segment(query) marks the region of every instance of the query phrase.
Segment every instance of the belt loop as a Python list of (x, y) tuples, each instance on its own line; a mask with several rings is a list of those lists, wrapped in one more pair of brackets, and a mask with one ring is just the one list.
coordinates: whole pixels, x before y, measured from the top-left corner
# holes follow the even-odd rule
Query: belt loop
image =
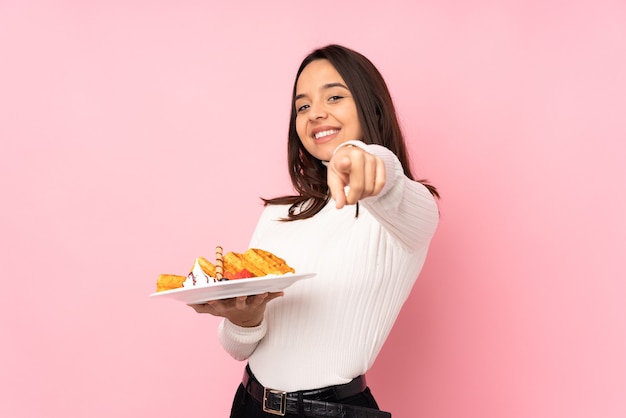
[(304, 415), (304, 408), (303, 395), (301, 391), (299, 392), (298, 393), (298, 414), (303, 415)]

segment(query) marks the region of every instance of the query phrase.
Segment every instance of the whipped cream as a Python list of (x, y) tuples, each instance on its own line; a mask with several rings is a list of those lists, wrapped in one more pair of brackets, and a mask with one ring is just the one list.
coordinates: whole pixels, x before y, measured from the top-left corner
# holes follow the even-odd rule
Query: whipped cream
[(186, 279), (183, 283), (183, 287), (194, 287), (211, 285), (215, 282), (215, 278), (208, 275), (204, 272), (198, 262), (198, 259), (196, 259), (192, 271), (188, 274)]

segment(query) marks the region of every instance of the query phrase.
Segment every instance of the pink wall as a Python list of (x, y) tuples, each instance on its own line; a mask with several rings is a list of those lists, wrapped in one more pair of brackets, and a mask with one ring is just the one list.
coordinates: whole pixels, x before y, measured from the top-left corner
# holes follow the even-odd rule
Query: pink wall
[(369, 378), (382, 406), (393, 411), (395, 418), (626, 417), (626, 297), (624, 253), (626, 246), (626, 4), (622, 1), (435, 1), (373, 2), (370, 8), (360, 1), (274, 2), (170, 1), (74, 1), (0, 0), (0, 269), (3, 278), (0, 413), (1, 417), (225, 417), (242, 367), (222, 352), (215, 339), (216, 318), (198, 315), (179, 303), (148, 299), (159, 272), (185, 273), (196, 255), (209, 255), (216, 243), (233, 250), (244, 249), (261, 208), (258, 197), (288, 192), (284, 145), (292, 78), (301, 58), (315, 46), (337, 41), (369, 55), (387, 78), (412, 145), (417, 171), (440, 187), (442, 219), (426, 268)]

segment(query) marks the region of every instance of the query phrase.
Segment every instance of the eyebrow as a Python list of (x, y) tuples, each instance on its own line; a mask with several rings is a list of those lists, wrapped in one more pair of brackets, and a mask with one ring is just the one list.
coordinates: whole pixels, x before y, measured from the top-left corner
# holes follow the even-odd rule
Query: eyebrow
[[(349, 91), (348, 87), (343, 84), (338, 82), (333, 82), (335, 83), (328, 83), (323, 85), (321, 89), (327, 89), (335, 87), (340, 87), (345, 89)], [(294, 101), (295, 100), (301, 99), (307, 96), (306, 94), (299, 94), (294, 97)]]

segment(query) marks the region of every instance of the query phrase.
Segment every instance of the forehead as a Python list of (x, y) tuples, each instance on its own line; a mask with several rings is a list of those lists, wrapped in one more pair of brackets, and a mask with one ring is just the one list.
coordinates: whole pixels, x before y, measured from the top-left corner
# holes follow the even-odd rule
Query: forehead
[(301, 93), (301, 90), (316, 89), (332, 83), (340, 83), (345, 85), (345, 82), (333, 65), (326, 58), (313, 61), (306, 66), (301, 73), (298, 79), (296, 86), (297, 93)]

